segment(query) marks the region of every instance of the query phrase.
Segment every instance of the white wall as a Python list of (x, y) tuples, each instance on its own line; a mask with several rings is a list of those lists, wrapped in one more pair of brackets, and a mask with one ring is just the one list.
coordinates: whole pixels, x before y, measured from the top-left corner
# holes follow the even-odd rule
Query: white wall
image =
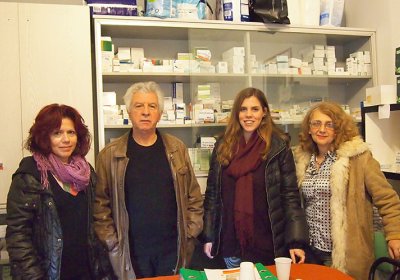
[[(0, 2), (0, 34), (7, 39), (6, 43), (0, 44), (0, 98), (0, 110), (1, 114), (0, 123), (1, 132), (0, 143), (0, 164), (4, 164), (0, 170), (0, 209), (5, 202), (12, 175), (18, 167), (19, 162), (23, 155), (29, 155), (28, 151), (22, 149), (22, 145), (28, 135), (29, 130), (38, 111), (44, 106), (51, 103), (59, 103), (71, 105), (81, 113), (92, 135), (94, 135), (91, 60), (90, 29), (90, 20), (88, 7), (77, 5), (54, 5), (10, 2), (10, 3)], [(94, 145), (86, 157), (88, 161), (94, 165)]]
[(398, 24), (398, 11), (400, 11), (400, 0), (394, 0), (376, 1), (374, 0), (353, 0), (345, 2), (345, 10), (346, 26), (362, 28), (374, 28), (377, 32), (377, 60), (378, 84), (396, 84), (396, 76), (394, 75), (395, 67), (395, 48), (400, 46), (400, 34)]
[[(373, 0), (351, 0), (345, 2), (345, 8), (346, 26), (364, 28), (374, 28), (377, 32), (377, 64), (378, 84), (391, 84), (396, 85), (395, 66), (395, 48), (400, 46), (400, 34), (398, 24), (398, 11), (400, 11), (400, 0), (394, 0), (377, 1)], [(400, 181), (390, 180), (390, 182), (400, 194)]]

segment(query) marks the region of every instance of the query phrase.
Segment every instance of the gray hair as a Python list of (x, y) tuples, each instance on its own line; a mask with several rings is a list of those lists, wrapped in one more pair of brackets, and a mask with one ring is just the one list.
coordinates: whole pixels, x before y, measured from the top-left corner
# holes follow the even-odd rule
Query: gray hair
[(127, 111), (130, 112), (131, 101), (133, 94), (140, 93), (154, 93), (157, 95), (158, 103), (158, 109), (160, 113), (162, 113), (164, 108), (164, 95), (159, 85), (156, 83), (152, 81), (147, 81), (149, 82), (140, 82), (132, 84), (127, 90), (123, 98)]

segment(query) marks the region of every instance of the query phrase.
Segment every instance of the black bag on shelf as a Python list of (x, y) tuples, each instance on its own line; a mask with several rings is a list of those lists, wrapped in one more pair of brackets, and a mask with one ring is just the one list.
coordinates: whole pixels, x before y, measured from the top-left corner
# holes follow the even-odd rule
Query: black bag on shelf
[(290, 24), (290, 21), (288, 17), (288, 8), (286, 0), (249, 0), (249, 7), (250, 21), (254, 22), (275, 23), (286, 24)]

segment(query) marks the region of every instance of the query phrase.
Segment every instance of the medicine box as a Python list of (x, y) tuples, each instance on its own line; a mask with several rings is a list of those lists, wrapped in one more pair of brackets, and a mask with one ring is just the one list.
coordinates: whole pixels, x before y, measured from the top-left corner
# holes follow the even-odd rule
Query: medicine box
[(127, 61), (125, 62), (131, 61), (131, 52), (130, 48), (124, 47), (118, 47), (118, 57), (121, 63), (121, 61)]
[(397, 47), (395, 53), (395, 73), (396, 75), (400, 75), (400, 47)]
[(173, 90), (172, 97), (177, 100), (179, 101), (177, 102), (183, 103), (183, 83), (177, 82), (173, 82), (175, 83), (172, 83)]
[(283, 62), (287, 62), (289, 61), (289, 57), (286, 55), (277, 55), (276, 58), (276, 62), (278, 63)]
[(111, 37), (107, 36), (102, 36), (101, 39), (101, 50), (104, 51), (113, 51), (112, 42), (112, 41)]
[(103, 105), (114, 106), (116, 105), (116, 92), (103, 92)]
[(399, 100), (400, 98), (400, 76), (398, 76), (397, 79), (397, 96)]
[(124, 16), (138, 16), (137, 5), (136, 0), (86, 0), (87, 3), (91, 10), (93, 14), (107, 15)]
[(300, 68), (302, 65), (302, 61), (301, 59), (293, 58), (289, 58), (289, 66), (291, 67)]
[(219, 61), (216, 66), (216, 72), (219, 73), (228, 73), (228, 63), (225, 61)]
[(206, 48), (195, 48), (194, 52), (195, 54), (195, 58), (204, 61), (211, 61), (211, 57), (212, 55), (210, 50)]
[(233, 48), (226, 50), (228, 51), (223, 52), (222, 57), (223, 55), (224, 61), (226, 57), (227, 58), (231, 57), (235, 55), (236, 56), (245, 56), (245, 51), (244, 47), (231, 47)]
[(396, 86), (394, 85), (379, 85), (379, 86), (368, 88), (366, 90), (366, 99), (365, 106), (372, 106), (384, 104), (395, 104), (397, 101)]
[(200, 147), (203, 148), (212, 148), (210, 149), (214, 148), (215, 142), (216, 144), (216, 139), (213, 137), (209, 137), (201, 136), (200, 139)]
[(237, 65), (239, 64), (243, 66), (243, 68), (245, 63), (244, 56), (232, 55), (234, 56), (227, 57), (223, 60), (229, 63), (227, 64)]

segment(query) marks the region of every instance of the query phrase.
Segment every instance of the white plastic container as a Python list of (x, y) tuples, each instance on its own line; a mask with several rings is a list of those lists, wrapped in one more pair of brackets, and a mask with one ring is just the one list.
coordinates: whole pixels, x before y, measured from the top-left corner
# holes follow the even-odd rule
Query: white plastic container
[(320, 20), (320, 0), (287, 0), (288, 10), (288, 16), (292, 25), (298, 25), (319, 26)]
[(344, 10), (344, 0), (321, 0), (320, 5), (320, 25), (323, 26), (325, 25), (330, 26), (341, 26), (342, 19)]
[(248, 0), (222, 0), (223, 2), (223, 8), (224, 20), (227, 21), (240, 22), (245, 21), (249, 21), (249, 13)]

